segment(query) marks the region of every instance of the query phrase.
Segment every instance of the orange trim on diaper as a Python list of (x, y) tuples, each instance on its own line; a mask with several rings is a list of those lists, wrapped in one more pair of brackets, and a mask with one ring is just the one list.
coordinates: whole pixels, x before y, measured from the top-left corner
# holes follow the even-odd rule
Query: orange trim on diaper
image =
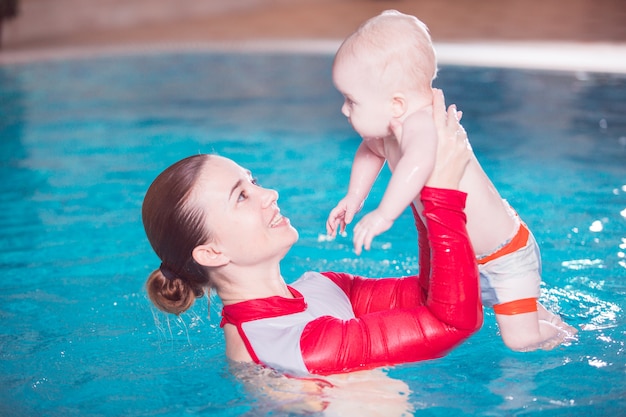
[(514, 315), (518, 314), (534, 312), (538, 310), (537, 303), (537, 298), (527, 298), (499, 304), (493, 306), (494, 311), (496, 314), (507, 315)]
[(530, 232), (524, 223), (520, 223), (519, 230), (509, 243), (499, 249), (491, 254), (477, 260), (478, 264), (485, 264), (492, 260), (499, 258), (503, 256), (514, 252), (522, 248), (527, 244)]

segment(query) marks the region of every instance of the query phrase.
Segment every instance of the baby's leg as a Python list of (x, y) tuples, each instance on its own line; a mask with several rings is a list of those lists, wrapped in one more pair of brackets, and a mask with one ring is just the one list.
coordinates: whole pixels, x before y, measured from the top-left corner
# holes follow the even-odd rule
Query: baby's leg
[(575, 339), (576, 329), (566, 324), (557, 316), (549, 312), (544, 308), (538, 304), (538, 311), (512, 315), (496, 314), (496, 318), (503, 341), (511, 349), (517, 351), (531, 351), (539, 349), (550, 350), (563, 343)]

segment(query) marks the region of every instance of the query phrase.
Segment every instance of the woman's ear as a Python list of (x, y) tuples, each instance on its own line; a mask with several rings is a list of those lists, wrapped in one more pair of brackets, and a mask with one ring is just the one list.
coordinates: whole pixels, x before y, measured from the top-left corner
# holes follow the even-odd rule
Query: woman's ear
[(230, 261), (217, 247), (214, 243), (208, 243), (210, 244), (200, 245), (194, 248), (192, 252), (192, 257), (198, 264), (209, 267), (215, 267), (222, 266), (226, 264)]
[(408, 106), (406, 98), (403, 93), (395, 93), (392, 97), (392, 115), (396, 118), (400, 118), (405, 115), (408, 109)]

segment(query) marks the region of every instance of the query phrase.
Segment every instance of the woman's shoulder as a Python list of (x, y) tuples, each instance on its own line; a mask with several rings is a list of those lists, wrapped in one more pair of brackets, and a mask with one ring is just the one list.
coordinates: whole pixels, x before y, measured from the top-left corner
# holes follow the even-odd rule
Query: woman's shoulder
[(336, 273), (308, 271), (290, 286), (302, 294), (307, 305), (307, 311), (315, 317), (327, 315), (347, 319), (353, 317), (353, 313), (349, 297), (342, 286), (337, 283), (336, 279), (344, 274)]
[(326, 272), (308, 271), (290, 285), (291, 287), (296, 289), (305, 295), (312, 293), (325, 292), (332, 293), (338, 291), (344, 292), (340, 282), (346, 279), (347, 274), (332, 272)]

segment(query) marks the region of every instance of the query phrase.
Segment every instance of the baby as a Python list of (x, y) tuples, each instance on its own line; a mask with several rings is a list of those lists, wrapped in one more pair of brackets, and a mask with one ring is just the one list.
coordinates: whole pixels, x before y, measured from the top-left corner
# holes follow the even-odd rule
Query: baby
[[(355, 155), (347, 194), (330, 213), (327, 222), (327, 233), (335, 237), (338, 227), (343, 231), (360, 209), (383, 165), (386, 161), (393, 175), (377, 208), (363, 217), (354, 228), (354, 249), (359, 255), (363, 246), (368, 251), (374, 237), (388, 230), (400, 214), (410, 205), (414, 205), (419, 214), (422, 210), (419, 195), (433, 168), (437, 146), (437, 132), (432, 116), (433, 97), (442, 93), (431, 88), (437, 69), (436, 56), (427, 27), (417, 18), (391, 10), (383, 13), (367, 21), (340, 46), (333, 63), (333, 82), (345, 99), (342, 112), (363, 139)], [(525, 224), (501, 196), (474, 157), (468, 164), (460, 188), (468, 194), (466, 210), (468, 232), (475, 250), (481, 278), (483, 304), (493, 307), (503, 341), (511, 349), (521, 351), (552, 348), (575, 336), (576, 330), (548, 311), (539, 302), (541, 275), (541, 265), (538, 245)]]

